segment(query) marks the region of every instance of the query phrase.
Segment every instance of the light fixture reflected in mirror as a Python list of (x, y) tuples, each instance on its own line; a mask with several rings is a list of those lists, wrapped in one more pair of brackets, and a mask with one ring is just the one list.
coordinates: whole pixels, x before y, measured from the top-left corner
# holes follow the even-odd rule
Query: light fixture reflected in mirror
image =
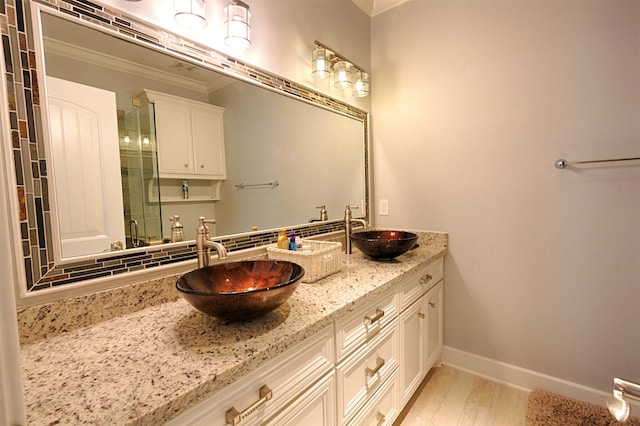
[(225, 23), (225, 28), (226, 32), (225, 41), (226, 45), (233, 48), (244, 49), (248, 48), (251, 44), (250, 35), (250, 19), (251, 15), (248, 5), (239, 0), (232, 0), (230, 4), (225, 9), (226, 18)]
[(192, 30), (205, 28), (207, 26), (206, 15), (206, 7), (205, 0), (174, 0), (174, 18), (177, 23), (183, 27)]
[(630, 412), (630, 406), (625, 397), (628, 397), (640, 401), (640, 385), (635, 383), (618, 378), (614, 378), (613, 394), (606, 398), (606, 404), (610, 412), (618, 422), (624, 422), (629, 418)]
[(334, 87), (342, 89), (346, 89), (353, 86), (352, 94), (356, 97), (364, 97), (368, 96), (370, 90), (369, 75), (363, 69), (320, 42), (316, 40), (314, 42), (316, 46), (312, 53), (312, 77), (319, 79), (325, 79), (333, 75), (335, 80)]

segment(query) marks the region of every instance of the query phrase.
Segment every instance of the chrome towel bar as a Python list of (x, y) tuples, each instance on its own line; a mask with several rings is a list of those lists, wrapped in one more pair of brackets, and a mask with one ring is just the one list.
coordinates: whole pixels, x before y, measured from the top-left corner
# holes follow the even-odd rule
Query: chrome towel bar
[(582, 164), (595, 163), (612, 162), (629, 161), (640, 160), (640, 157), (632, 157), (628, 158), (607, 159), (599, 160), (577, 161), (570, 162), (564, 159), (558, 159), (555, 163), (555, 167), (559, 169), (563, 169), (568, 166)]
[(279, 182), (278, 181), (274, 181), (272, 182), (265, 183), (251, 184), (246, 184), (242, 183), (238, 184), (235, 185), (236, 189), (242, 189), (254, 187), (267, 187), (274, 188), (279, 186)]

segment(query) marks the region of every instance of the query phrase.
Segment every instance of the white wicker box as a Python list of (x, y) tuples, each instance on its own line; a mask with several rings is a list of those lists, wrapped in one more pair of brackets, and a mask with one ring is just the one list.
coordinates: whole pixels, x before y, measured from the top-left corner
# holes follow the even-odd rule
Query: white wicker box
[(276, 260), (284, 260), (299, 264), (304, 268), (305, 274), (301, 280), (303, 282), (314, 282), (320, 279), (338, 271), (342, 267), (344, 255), (342, 248), (342, 244), (338, 242), (329, 242), (304, 239), (296, 240), (306, 249), (290, 250), (281, 249), (274, 245), (267, 247), (268, 258)]

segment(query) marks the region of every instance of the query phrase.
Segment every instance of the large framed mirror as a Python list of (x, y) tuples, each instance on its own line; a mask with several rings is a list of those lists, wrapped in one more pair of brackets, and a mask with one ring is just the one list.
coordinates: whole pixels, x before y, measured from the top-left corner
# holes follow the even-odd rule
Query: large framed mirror
[[(198, 215), (217, 219), (211, 233), (231, 251), (259, 246), (275, 241), (278, 228), (295, 229), (303, 237), (340, 230), (345, 204), (359, 206), (358, 216), (369, 217), (368, 114), (362, 110), (238, 61), (96, 4), (80, 8), (48, 0), (39, 2), (16, 2), (16, 19), (27, 36), (28, 48), (21, 47), (19, 34), (9, 38), (13, 58), (27, 58), (13, 61), (15, 78), (22, 81), (27, 96), (24, 108), (15, 108), (19, 145), (13, 132), (19, 211), (19, 226), (27, 293), (68, 284), (81, 283), (185, 261), (194, 258), (193, 237)], [(165, 134), (166, 98), (188, 106), (191, 115), (209, 106), (220, 111), (222, 140), (212, 152), (210, 137), (206, 141), (207, 158), (222, 154), (222, 168), (204, 173), (171, 171), (166, 162), (180, 157), (186, 150), (181, 133)], [(94, 100), (106, 110), (93, 129), (68, 123), (68, 105), (78, 103), (67, 97)], [(185, 242), (171, 242), (171, 227), (176, 215), (184, 226)], [(88, 144), (88, 137), (108, 125), (113, 131)], [(206, 114), (207, 136), (211, 136), (211, 116)]]

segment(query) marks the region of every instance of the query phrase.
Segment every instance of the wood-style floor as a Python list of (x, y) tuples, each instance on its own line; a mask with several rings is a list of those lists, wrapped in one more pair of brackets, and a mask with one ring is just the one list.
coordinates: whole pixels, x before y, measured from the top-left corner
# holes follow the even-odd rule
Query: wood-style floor
[(528, 396), (529, 392), (493, 382), (489, 380), (443, 365), (432, 370), (393, 426), (523, 426)]

